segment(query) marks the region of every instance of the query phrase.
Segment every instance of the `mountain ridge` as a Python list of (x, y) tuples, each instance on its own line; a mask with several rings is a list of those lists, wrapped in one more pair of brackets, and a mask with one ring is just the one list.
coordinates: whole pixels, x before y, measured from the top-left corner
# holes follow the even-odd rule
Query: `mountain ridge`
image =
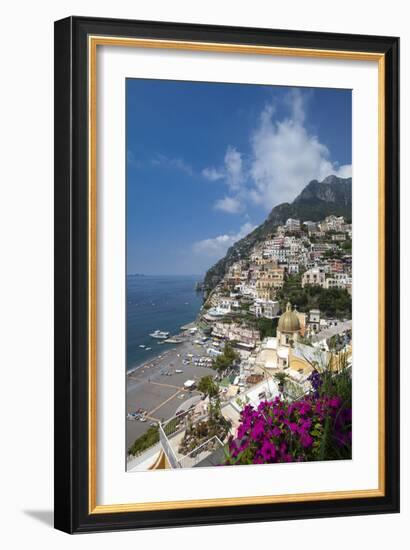
[(347, 222), (351, 222), (352, 198), (352, 178), (341, 178), (332, 174), (320, 182), (315, 179), (310, 181), (294, 200), (290, 203), (286, 202), (273, 207), (266, 220), (247, 235), (232, 245), (228, 250), (225, 256), (209, 269), (204, 278), (204, 288), (210, 292), (223, 277), (228, 268), (236, 261), (248, 255), (253, 246), (267, 235), (273, 232), (277, 226), (284, 224), (288, 218), (295, 218), (304, 221), (319, 221), (330, 215), (344, 216)]

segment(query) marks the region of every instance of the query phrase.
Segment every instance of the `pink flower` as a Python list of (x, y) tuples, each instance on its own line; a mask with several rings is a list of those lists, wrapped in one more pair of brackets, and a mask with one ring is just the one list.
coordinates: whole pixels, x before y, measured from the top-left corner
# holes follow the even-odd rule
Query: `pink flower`
[(267, 462), (275, 458), (276, 454), (276, 448), (269, 440), (265, 440), (263, 444), (261, 449), (261, 453), (263, 457)]
[(243, 424), (241, 424), (238, 428), (237, 434), (239, 439), (242, 439), (245, 435), (247, 431), (247, 429), (245, 425)]
[(301, 406), (299, 407), (299, 411), (301, 415), (304, 415), (311, 411), (311, 405), (306, 402), (302, 402)]
[(279, 436), (283, 433), (282, 432), (276, 425), (272, 430), (272, 434), (276, 437), (281, 437)]
[(334, 408), (338, 408), (341, 404), (342, 401), (341, 401), (340, 397), (334, 397), (329, 400), (329, 405)]
[(264, 425), (263, 421), (258, 421), (254, 426), (252, 430), (251, 431), (251, 437), (254, 439), (259, 439), (264, 433)]
[(313, 442), (313, 439), (309, 434), (303, 433), (300, 438), (302, 446), (305, 448), (308, 448), (312, 446)]
[[(339, 396), (319, 395), (311, 394), (298, 401), (290, 403), (277, 396), (273, 402), (265, 401), (259, 404), (257, 408), (246, 404), (241, 414), (241, 422), (237, 431), (238, 439), (229, 443), (229, 454), (232, 459), (230, 463), (252, 463), (257, 464), (279, 462), (299, 462), (317, 459), (317, 443), (321, 440), (325, 418), (331, 418), (331, 435), (334, 446), (348, 452), (351, 447), (351, 409), (347, 407), (342, 407), (342, 400)], [(314, 436), (309, 432), (315, 427)]]
[(289, 422), (288, 425), (291, 432), (294, 433), (297, 431), (297, 424), (293, 422)]

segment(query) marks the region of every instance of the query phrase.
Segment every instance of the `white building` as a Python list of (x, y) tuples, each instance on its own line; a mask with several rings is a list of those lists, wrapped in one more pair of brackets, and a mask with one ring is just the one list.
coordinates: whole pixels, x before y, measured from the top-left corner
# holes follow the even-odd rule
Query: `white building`
[(313, 286), (319, 286), (323, 288), (325, 281), (325, 274), (323, 269), (318, 267), (313, 268), (308, 270), (303, 274), (302, 279), (302, 288), (308, 285)]
[(323, 288), (329, 289), (334, 288), (343, 289), (347, 289), (351, 288), (352, 284), (352, 278), (343, 273), (334, 273), (332, 276), (326, 279)]
[(286, 220), (285, 226), (287, 231), (300, 231), (301, 224), (299, 219), (294, 219), (290, 218)]
[(287, 267), (287, 270), (290, 275), (298, 274), (299, 272), (299, 264), (294, 262), (290, 262)]
[(264, 317), (269, 319), (273, 319), (278, 315), (280, 307), (278, 301), (272, 300), (265, 300), (257, 299), (251, 307), (250, 311), (252, 310), (256, 317)]
[(308, 230), (309, 231), (313, 231), (317, 229), (317, 222), (309, 221), (305, 221), (304, 220), (303, 225), (305, 225)]
[(205, 317), (215, 318), (220, 317), (227, 315), (231, 313), (233, 309), (237, 309), (239, 306), (239, 301), (235, 299), (229, 298), (222, 298), (215, 307), (210, 308), (206, 313)]
[(322, 232), (323, 231), (334, 231), (339, 232), (343, 231), (345, 225), (345, 221), (343, 216), (338, 217), (333, 215), (326, 217), (324, 221), (320, 224)]
[(272, 249), (271, 257), (280, 263), (286, 263), (289, 255), (290, 255), (290, 249), (288, 248), (280, 248), (276, 249)]
[(308, 320), (308, 324), (310, 328), (316, 332), (320, 331), (320, 324), (321, 320), (320, 315), (320, 310), (318, 309), (311, 309), (309, 312)]

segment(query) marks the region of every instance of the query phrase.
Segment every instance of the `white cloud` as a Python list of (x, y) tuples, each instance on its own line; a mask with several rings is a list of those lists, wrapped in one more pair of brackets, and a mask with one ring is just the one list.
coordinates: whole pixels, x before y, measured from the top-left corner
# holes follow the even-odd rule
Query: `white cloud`
[(202, 176), (211, 181), (216, 181), (224, 178), (225, 176), (224, 172), (216, 169), (214, 168), (206, 168), (202, 170)]
[(235, 214), (241, 212), (243, 208), (241, 203), (239, 199), (234, 197), (224, 197), (223, 199), (217, 200), (214, 206), (215, 210), (220, 210), (228, 213)]
[(201, 255), (216, 260), (223, 257), (230, 246), (250, 233), (255, 227), (255, 226), (248, 222), (243, 224), (238, 232), (233, 234), (232, 233), (220, 235), (214, 238), (204, 239), (193, 244), (193, 250), (195, 254)]
[(188, 174), (189, 175), (193, 175), (193, 170), (191, 166), (183, 160), (179, 158), (174, 158), (176, 159), (170, 159), (170, 164), (175, 168)]
[(243, 210), (243, 206), (240, 197), (242, 190), (242, 185), (245, 181), (245, 176), (242, 155), (235, 147), (228, 146), (225, 154), (223, 167), (219, 168), (209, 167), (202, 170), (202, 175), (210, 181), (224, 180), (228, 187), (231, 193), (235, 193), (235, 197), (225, 197), (216, 201), (214, 205), (214, 209), (234, 214)]
[(238, 190), (243, 182), (244, 181), (243, 166), (242, 158), (241, 154), (233, 147), (229, 146), (226, 152), (224, 160), (225, 164), (226, 175), (226, 179), (229, 187), (233, 190)]
[(182, 159), (178, 157), (176, 158), (166, 157), (168, 156), (159, 153), (151, 160), (151, 164), (155, 166), (167, 166), (174, 169), (181, 171), (187, 174), (192, 176), (194, 173), (192, 166)]
[(343, 177), (351, 176), (351, 166), (345, 165), (340, 167), (330, 160), (330, 153), (327, 147), (319, 141), (318, 137), (310, 133), (304, 125), (305, 117), (305, 96), (296, 89), (287, 96), (287, 102), (290, 108), (290, 117), (279, 121), (273, 121), (273, 106), (267, 106), (261, 114), (259, 125), (251, 138), (251, 144), (252, 152), (249, 172), (251, 183), (250, 195), (257, 204), (266, 204), (268, 209), (284, 201), (292, 201), (309, 182), (314, 179), (321, 181), (327, 176), (333, 174)]
[(235, 148), (231, 146), (228, 146), (224, 158), (224, 164), (221, 168), (208, 167), (202, 170), (202, 175), (211, 181), (224, 180), (232, 191), (238, 191), (245, 179), (245, 176), (243, 168), (243, 161), (241, 153)]
[(332, 174), (342, 177), (351, 177), (352, 171), (351, 165), (340, 166), (331, 160), (329, 149), (306, 127), (305, 122), (309, 92), (302, 92), (295, 88), (284, 97), (284, 103), (289, 109), (289, 116), (280, 120), (275, 119), (275, 104), (267, 104), (260, 115), (256, 129), (250, 137), (251, 154), (246, 158), (235, 148), (229, 145), (225, 154), (223, 168), (205, 168), (202, 172), (203, 176), (212, 181), (223, 180), (231, 194), (217, 201), (214, 208), (230, 213), (236, 213), (244, 210), (247, 201), (252, 200), (257, 204), (265, 206), (267, 210), (282, 202), (291, 202), (311, 180), (316, 179), (320, 181)]
[(336, 170), (335, 175), (336, 175), (342, 178), (347, 178), (352, 177), (352, 165), (342, 165)]

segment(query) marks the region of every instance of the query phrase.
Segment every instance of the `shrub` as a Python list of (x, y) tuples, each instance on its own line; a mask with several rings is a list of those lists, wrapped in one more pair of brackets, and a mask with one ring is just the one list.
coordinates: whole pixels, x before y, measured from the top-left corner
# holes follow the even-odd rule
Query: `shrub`
[(136, 439), (132, 446), (129, 448), (128, 453), (135, 456), (154, 445), (159, 441), (159, 434), (158, 427), (150, 427), (145, 434)]
[(257, 327), (259, 331), (261, 340), (262, 340), (266, 337), (269, 337), (277, 335), (276, 334), (278, 319), (274, 318), (276, 319), (259, 318), (258, 320), (257, 318)]
[(219, 392), (219, 388), (218, 386), (213, 379), (212, 376), (207, 375), (207, 376), (202, 377), (199, 381), (198, 386), (198, 390), (207, 396), (212, 397), (216, 396)]
[(239, 354), (234, 350), (229, 342), (226, 342), (224, 348), (223, 353), (216, 358), (213, 362), (212, 367), (221, 373), (233, 367), (235, 363), (239, 360)]

